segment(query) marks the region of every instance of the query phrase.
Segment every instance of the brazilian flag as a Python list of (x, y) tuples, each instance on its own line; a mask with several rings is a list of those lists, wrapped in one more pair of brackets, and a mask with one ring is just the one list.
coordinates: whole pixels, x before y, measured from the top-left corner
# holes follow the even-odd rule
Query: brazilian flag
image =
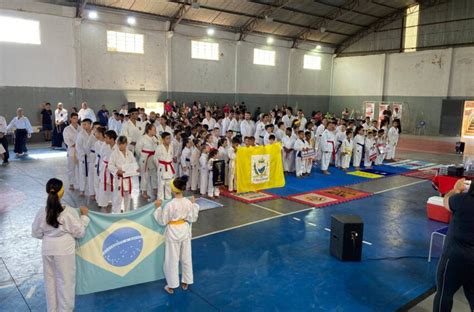
[(163, 268), (164, 258), (164, 228), (155, 221), (153, 214), (156, 208), (154, 203), (152, 203), (133, 211), (121, 214), (108, 214), (89, 211), (90, 223), (87, 228), (85, 236), (79, 240), (76, 250), (76, 294), (81, 295), (158, 280), (164, 278)]

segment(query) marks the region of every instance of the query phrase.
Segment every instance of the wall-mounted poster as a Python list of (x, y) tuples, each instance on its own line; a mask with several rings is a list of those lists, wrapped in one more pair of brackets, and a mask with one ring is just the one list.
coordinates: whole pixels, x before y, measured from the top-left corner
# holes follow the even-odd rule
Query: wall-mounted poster
[(136, 107), (144, 108), (145, 109), (145, 113), (148, 114), (153, 111), (158, 114), (163, 114), (164, 110), (164, 103), (162, 102), (137, 102), (136, 105)]
[(380, 102), (379, 105), (379, 116), (378, 120), (380, 125), (381, 120), (385, 119), (384, 118), (383, 112), (388, 109), (389, 105), (389, 102)]
[(402, 113), (403, 103), (401, 102), (393, 102), (392, 107), (392, 120), (395, 119), (401, 119), (402, 117)]
[(375, 111), (375, 102), (364, 101), (365, 111), (365, 117), (370, 117), (371, 121), (374, 117)]
[(462, 125), (462, 131), (461, 135), (464, 137), (474, 137), (474, 101), (465, 101), (464, 104), (463, 118)]

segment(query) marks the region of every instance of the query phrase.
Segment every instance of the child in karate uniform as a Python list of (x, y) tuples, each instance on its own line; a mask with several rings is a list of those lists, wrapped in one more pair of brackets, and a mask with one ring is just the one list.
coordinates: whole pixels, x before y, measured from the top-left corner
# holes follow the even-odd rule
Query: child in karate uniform
[(209, 198), (214, 198), (214, 197), (218, 198), (220, 193), (219, 191), (219, 187), (215, 187), (213, 181), (214, 183), (213, 176), (213, 166), (214, 162), (219, 160), (218, 155), (218, 150), (213, 149), (209, 152), (208, 157), (208, 161), (207, 165), (208, 171), (208, 191), (207, 193)]
[(161, 135), (162, 142), (163, 143), (157, 146), (155, 155), (156, 159), (158, 176), (158, 199), (170, 199), (171, 197), (170, 180), (175, 176), (176, 170), (173, 163), (174, 157), (174, 152), (173, 148), (171, 134), (167, 132), (163, 132)]
[(285, 173), (294, 172), (295, 157), (294, 144), (296, 139), (293, 137), (292, 132), (292, 127), (287, 127), (285, 135), (282, 139), (282, 155), (284, 171)]
[(387, 137), (387, 152), (386, 159), (389, 161), (394, 161), (395, 156), (396, 152), (396, 147), (398, 143), (399, 138), (398, 121), (393, 121), (392, 126), (389, 131)]
[(188, 180), (187, 176), (173, 179), (170, 183), (170, 187), (175, 197), (162, 208), (162, 200), (157, 200), (155, 204), (157, 208), (154, 214), (155, 220), (161, 225), (166, 227), (164, 234), (165, 240), (165, 259), (163, 268), (167, 284), (164, 288), (167, 293), (171, 294), (175, 293), (173, 289), (178, 288), (180, 284), (179, 277), (179, 264), (181, 264), (181, 271), (182, 275), (181, 284), (183, 290), (187, 290), (189, 285), (193, 283), (193, 274), (191, 248), (191, 223), (196, 222), (199, 214), (199, 205), (196, 204), (193, 196), (190, 200), (183, 196)]
[(115, 147), (115, 142), (117, 138), (116, 132), (112, 130), (106, 131), (104, 139), (105, 143), (102, 147), (100, 152), (101, 156), (102, 164), (100, 167), (99, 184), (99, 192), (97, 196), (97, 200), (98, 206), (104, 210), (108, 207), (110, 202), (112, 202), (114, 189), (114, 177), (111, 173), (108, 167), (110, 156)]
[(81, 131), (81, 127), (78, 123), (78, 113), (71, 113), (70, 118), (70, 123), (63, 131), (63, 136), (64, 142), (67, 147), (67, 172), (69, 183), (69, 189), (74, 190), (75, 188), (79, 188), (79, 160), (77, 156), (76, 145), (77, 137), (80, 131)]
[(38, 212), (32, 225), (32, 237), (42, 240), (42, 252), (44, 283), (46, 295), (47, 311), (73, 311), (75, 303), (75, 290), (76, 260), (75, 250), (76, 244), (75, 239), (83, 237), (85, 233), (85, 230), (89, 223), (88, 212), (88, 208), (84, 207), (80, 208), (80, 217), (74, 209), (68, 206), (62, 205), (61, 200), (64, 193), (64, 186), (62, 181), (54, 178), (47, 181), (46, 190), (48, 196), (45, 208), (41, 208)]
[[(132, 189), (132, 177), (124, 177), (124, 165), (136, 163), (136, 160), (132, 152), (127, 147), (128, 141), (126, 136), (120, 136), (117, 140), (117, 146), (111, 154), (108, 165), (108, 169), (115, 178), (113, 183), (115, 187), (113, 192), (112, 213), (120, 213), (123, 205), (123, 211), (125, 212), (129, 211)], [(138, 168), (136, 172), (140, 172)]]
[(236, 137), (232, 139), (232, 146), (228, 149), (229, 167), (229, 175), (228, 188), (229, 192), (232, 192), (236, 190), (236, 155), (237, 149), (240, 145), (241, 144), (240, 140)]
[(359, 171), (361, 160), (362, 162), (362, 157), (365, 146), (365, 142), (364, 129), (361, 125), (356, 128), (356, 134), (353, 141), (353, 165), (357, 171), (358, 169)]
[(94, 148), (95, 152), (95, 169), (93, 173), (94, 177), (94, 193), (96, 196), (96, 200), (97, 198), (99, 193), (100, 183), (100, 171), (102, 164), (102, 158), (101, 151), (103, 147), (105, 144), (104, 140), (105, 140), (104, 136), (106, 131), (105, 127), (103, 127), (99, 126), (95, 131), (95, 135), (96, 141), (93, 148)]
[[(312, 134), (310, 131), (306, 131), (305, 134), (305, 139), (309, 146), (309, 151), (315, 151), (315, 141), (313, 136), (312, 138)], [(313, 165), (314, 157), (309, 157), (305, 159), (306, 174), (310, 176)]]
[(157, 193), (157, 169), (154, 161), (154, 157), (156, 149), (158, 145), (158, 139), (156, 135), (156, 128), (153, 124), (147, 123), (145, 127), (145, 133), (139, 138), (135, 147), (135, 152), (139, 157), (138, 162), (140, 166), (140, 188), (142, 195), (145, 200), (147, 200), (151, 197), (148, 194), (148, 189), (151, 189), (154, 195), (158, 194)]
[(201, 154), (201, 141), (198, 139), (194, 139), (193, 144), (194, 145), (191, 152), (191, 164), (190, 162), (191, 168), (191, 191), (195, 193), (198, 193), (199, 182), (200, 170), (200, 164), (199, 162)]
[(226, 138), (223, 138), (219, 140), (218, 145), (218, 153), (217, 158), (220, 160), (224, 160), (225, 162), (225, 181), (224, 185), (228, 186), (228, 175), (229, 167), (228, 148), (228, 142)]
[(342, 164), (342, 144), (344, 141), (346, 137), (346, 127), (344, 123), (339, 126), (339, 130), (336, 134), (336, 155), (335, 164), (336, 168), (340, 168)]
[(374, 132), (372, 130), (368, 130), (366, 139), (365, 140), (365, 152), (364, 167), (370, 169), (372, 166), (372, 162), (376, 159), (377, 155), (376, 145), (374, 136)]
[(201, 153), (199, 161), (200, 169), (200, 194), (203, 196), (207, 194), (208, 188), (209, 173), (208, 168), (208, 155), (210, 150), (210, 146), (206, 144), (204, 144), (201, 148)]
[[(184, 141), (184, 147), (181, 154), (180, 160), (181, 172), (188, 177), (191, 176), (191, 159), (193, 146), (193, 142), (190, 138), (186, 138)], [(186, 185), (186, 190), (189, 190), (191, 186), (191, 180), (188, 180), (187, 187)]]
[(92, 125), (92, 134), (89, 138), (87, 143), (89, 147), (88, 162), (89, 167), (88, 170), (89, 173), (87, 182), (88, 190), (87, 192), (92, 200), (95, 200), (95, 180), (97, 176), (96, 171), (96, 155), (95, 144), (97, 140), (95, 134), (97, 130), (100, 126), (100, 123), (96, 121)]
[(182, 132), (183, 131), (177, 130), (173, 133), (175, 134), (173, 138), (172, 137), (173, 153), (174, 153), (173, 158), (173, 162), (176, 173), (176, 176), (180, 176), (183, 175), (180, 164), (181, 162), (181, 155), (183, 147)]
[(308, 150), (309, 150), (309, 144), (305, 139), (304, 131), (300, 130), (298, 132), (298, 138), (295, 142), (294, 145), (294, 149), (296, 153), (295, 164), (296, 171), (296, 175), (299, 179), (300, 178), (307, 175), (306, 162), (302, 157), (302, 153)]
[(377, 152), (377, 157), (375, 161), (375, 165), (382, 165), (384, 158), (385, 160), (386, 152), (386, 144), (385, 131), (382, 129), (380, 129), (377, 134), (376, 144)]
[(328, 170), (329, 166), (331, 162), (335, 157), (335, 153), (336, 151), (335, 146), (335, 142), (336, 138), (334, 133), (336, 125), (334, 121), (328, 121), (327, 127), (324, 131), (321, 137), (320, 142), (320, 146), (322, 155), (321, 160), (321, 168), (322, 172), (326, 175), (330, 174)]
[(346, 136), (342, 144), (340, 149), (341, 155), (341, 167), (343, 171), (347, 171), (350, 165), (351, 158), (353, 149), (353, 145), (352, 138), (353, 134), (351, 130), (346, 130)]
[(89, 191), (88, 185), (89, 167), (89, 162), (94, 162), (88, 158), (90, 152), (89, 139), (92, 134), (91, 124), (91, 120), (86, 118), (81, 123), (82, 130), (78, 133), (76, 141), (76, 155), (79, 162), (79, 183), (80, 197), (87, 195), (84, 193)]

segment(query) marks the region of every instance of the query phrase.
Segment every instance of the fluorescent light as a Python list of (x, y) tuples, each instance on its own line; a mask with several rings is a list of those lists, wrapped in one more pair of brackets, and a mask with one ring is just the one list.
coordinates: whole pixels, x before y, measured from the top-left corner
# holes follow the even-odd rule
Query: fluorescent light
[(91, 11), (88, 13), (88, 17), (91, 19), (96, 19), (98, 18), (98, 14), (97, 11)]
[(207, 34), (210, 36), (212, 36), (216, 33), (215, 32), (214, 28), (209, 28), (207, 30)]
[(267, 44), (272, 44), (274, 41), (273, 37), (268, 37), (267, 40)]
[(131, 16), (127, 18), (127, 23), (130, 25), (134, 25), (136, 24), (136, 20), (135, 17)]
[(321, 50), (322, 46), (321, 48), (321, 45), (317, 45), (316, 48), (316, 50)]

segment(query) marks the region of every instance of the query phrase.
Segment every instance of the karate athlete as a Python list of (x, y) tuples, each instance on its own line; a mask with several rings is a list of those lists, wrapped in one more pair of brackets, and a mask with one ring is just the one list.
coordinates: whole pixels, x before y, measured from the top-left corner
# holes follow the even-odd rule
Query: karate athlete
[[(192, 173), (191, 164), (191, 159), (193, 147), (194, 146), (193, 142), (190, 138), (186, 138), (185, 140), (184, 138), (184, 148), (183, 148), (181, 153), (180, 162), (181, 172), (185, 175), (189, 177), (190, 177)], [(191, 186), (191, 181), (189, 178), (186, 186), (186, 190), (189, 190)]]
[(231, 118), (229, 125), (228, 130), (231, 130), (234, 136), (239, 136), (241, 135), (240, 124), (239, 116), (236, 112), (234, 115), (233, 111), (231, 111), (231, 115), (230, 120)]
[(173, 152), (174, 152), (173, 159), (173, 164), (176, 171), (176, 176), (182, 176), (180, 162), (181, 164), (181, 155), (183, 147), (182, 132), (181, 130), (177, 130), (173, 133), (175, 133), (174, 137), (172, 138)]
[(41, 208), (38, 212), (32, 225), (32, 237), (42, 240), (42, 252), (44, 283), (46, 295), (47, 311), (51, 312), (62, 311), (73, 311), (75, 303), (75, 292), (76, 258), (75, 251), (76, 243), (75, 239), (83, 237), (85, 233), (85, 230), (89, 223), (88, 212), (88, 208), (82, 206), (80, 209), (81, 217), (72, 207), (61, 205), (61, 199), (64, 193), (64, 186), (62, 181), (54, 178), (48, 181), (46, 185), (46, 191), (48, 195), (45, 208)]
[(158, 199), (162, 200), (171, 198), (170, 182), (173, 178), (176, 172), (173, 163), (174, 152), (173, 147), (171, 143), (171, 133), (165, 132), (161, 134), (162, 144), (158, 145), (156, 149), (155, 156), (157, 168), (158, 182)]
[(290, 172), (294, 172), (295, 170), (294, 166), (295, 162), (295, 156), (294, 145), (296, 140), (292, 133), (292, 129), (293, 128), (289, 127), (286, 129), (286, 133), (285, 135), (282, 139), (282, 147), (283, 145), (282, 153), (284, 172), (288, 173)]
[(292, 107), (287, 107), (285, 111), (286, 113), (282, 118), (281, 120), (284, 124), (286, 128), (291, 127), (292, 127), (293, 123), (293, 122), (296, 118), (296, 117), (292, 115)]
[(232, 146), (228, 149), (229, 169), (228, 188), (229, 192), (233, 192), (236, 191), (236, 157), (237, 149), (240, 145), (241, 143), (239, 139), (235, 137), (235, 138), (232, 139)]
[(380, 129), (377, 134), (376, 142), (377, 152), (377, 157), (375, 161), (375, 165), (382, 165), (386, 155), (386, 142), (385, 131), (382, 129)]
[(307, 175), (307, 171), (306, 164), (307, 163), (303, 157), (302, 153), (308, 151), (310, 146), (309, 147), (309, 143), (305, 140), (305, 136), (304, 131), (300, 130), (298, 132), (298, 138), (295, 142), (294, 145), (294, 149), (296, 153), (295, 162), (296, 175), (299, 179), (300, 178)]
[(104, 139), (105, 143), (102, 147), (100, 152), (102, 163), (100, 167), (99, 186), (99, 191), (97, 195), (97, 200), (98, 206), (105, 210), (113, 200), (114, 186), (114, 177), (110, 171), (108, 166), (110, 158), (112, 152), (115, 148), (115, 144), (117, 137), (117, 133), (113, 130), (109, 130), (105, 132), (105, 137)]
[(173, 133), (173, 130), (167, 124), (167, 120), (166, 116), (161, 116), (159, 120), (159, 124), (157, 126), (157, 134), (159, 139), (161, 139), (161, 135), (165, 132), (167, 132), (171, 134)]
[(356, 128), (356, 134), (353, 141), (353, 165), (357, 171), (358, 170), (359, 170), (365, 146), (365, 142), (364, 129), (361, 125)]
[(89, 192), (88, 184), (89, 168), (89, 162), (93, 162), (93, 160), (89, 159), (90, 146), (89, 145), (89, 139), (92, 135), (91, 120), (86, 118), (81, 123), (82, 130), (78, 133), (76, 141), (76, 155), (79, 162), (79, 186), (80, 196), (90, 195), (89, 193), (85, 194), (86, 191)]
[(208, 169), (208, 191), (207, 193), (209, 198), (213, 199), (214, 198), (218, 198), (220, 193), (219, 188), (219, 187), (214, 186), (213, 173), (213, 166), (214, 162), (219, 160), (218, 155), (218, 150), (214, 149), (209, 152), (208, 159), (207, 167)]
[(105, 136), (106, 128), (101, 126), (99, 126), (95, 131), (95, 135), (96, 141), (94, 145), (95, 155), (95, 159), (94, 182), (94, 193), (96, 197), (96, 201), (98, 196), (100, 187), (100, 175), (102, 163), (102, 156), (101, 152), (104, 146), (106, 145), (105, 140)]
[(255, 134), (255, 130), (256, 130), (254, 121), (251, 118), (252, 116), (250, 112), (245, 112), (245, 119), (241, 122), (240, 127), (241, 134), (243, 138), (247, 137), (251, 137)]
[(323, 118), (321, 124), (317, 127), (315, 132), (315, 136), (316, 154), (316, 159), (317, 161), (321, 161), (322, 156), (322, 152), (320, 143), (322, 135), (325, 130), (327, 126), (327, 122), (328, 122), (326, 118)]
[(325, 175), (329, 175), (330, 173), (328, 169), (331, 162), (335, 157), (335, 142), (336, 138), (334, 133), (336, 124), (335, 125), (335, 121), (332, 120), (327, 123), (327, 129), (323, 133), (321, 137), (320, 143), (322, 155), (321, 162), (321, 170)]
[(336, 131), (336, 153), (335, 166), (338, 168), (342, 167), (341, 166), (342, 160), (341, 162), (342, 156), (342, 144), (346, 137), (346, 128), (345, 124), (341, 124), (339, 127), (339, 131)]
[(87, 185), (88, 189), (86, 191), (92, 200), (95, 200), (95, 179), (97, 176), (95, 172), (96, 170), (96, 155), (95, 144), (97, 140), (95, 135), (97, 130), (100, 126), (100, 122), (96, 121), (97, 122), (93, 122), (92, 129), (92, 135), (89, 137), (87, 145), (89, 146), (88, 161), (89, 166), (88, 171), (89, 172)]
[(224, 160), (225, 164), (225, 181), (224, 185), (227, 186), (228, 184), (229, 167), (228, 148), (229, 148), (228, 141), (226, 138), (220, 138), (218, 144), (218, 153), (217, 158), (220, 160)]
[(372, 163), (375, 159), (376, 161), (377, 153), (376, 144), (373, 131), (369, 129), (367, 132), (367, 136), (365, 140), (365, 149), (364, 166), (369, 169), (372, 167)]
[(211, 111), (206, 110), (208, 111), (205, 112), (205, 117), (202, 122), (201, 124), (203, 125), (207, 125), (208, 127), (208, 131), (211, 131), (216, 127), (217, 123), (215, 119), (213, 117), (212, 119)]
[(192, 148), (190, 164), (191, 166), (191, 191), (195, 193), (199, 193), (198, 190), (199, 186), (200, 164), (199, 162), (201, 154), (201, 142), (200, 140), (196, 138), (193, 142), (193, 148)]
[(138, 120), (138, 109), (134, 108), (129, 108), (129, 120), (123, 124), (120, 135), (127, 137), (128, 144), (129, 144), (128, 148), (133, 154), (138, 156), (140, 152), (135, 150), (136, 143), (137, 143), (139, 138), (143, 135), (145, 128), (145, 123)]
[(395, 156), (396, 152), (396, 147), (398, 143), (399, 138), (398, 121), (393, 121), (392, 126), (389, 131), (387, 137), (387, 154), (386, 159), (390, 161), (394, 161)]
[(145, 127), (145, 133), (138, 140), (136, 146), (136, 152), (139, 156), (140, 176), (141, 176), (140, 183), (140, 188), (142, 195), (145, 200), (147, 200), (151, 197), (148, 194), (148, 189), (151, 189), (153, 194), (156, 195), (157, 191), (157, 170), (156, 165), (154, 161), (154, 157), (156, 149), (158, 145), (158, 139), (156, 135), (156, 128), (152, 123), (147, 123)]
[(346, 130), (346, 136), (341, 146), (341, 166), (342, 170), (347, 171), (350, 165), (351, 158), (353, 149), (353, 145), (352, 138), (353, 134), (351, 130)]
[(201, 146), (201, 153), (199, 161), (200, 169), (200, 194), (203, 196), (207, 194), (208, 188), (209, 173), (208, 166), (208, 155), (211, 149), (209, 145), (205, 144)]
[(189, 285), (193, 283), (193, 274), (191, 248), (191, 223), (196, 222), (199, 214), (199, 205), (195, 203), (194, 196), (190, 200), (183, 196), (188, 180), (188, 176), (184, 176), (169, 181), (171, 189), (175, 197), (162, 208), (162, 200), (157, 200), (155, 204), (157, 208), (154, 213), (155, 220), (161, 225), (166, 227), (164, 234), (165, 240), (165, 256), (163, 269), (167, 284), (164, 288), (167, 293), (174, 294), (174, 289), (179, 287), (180, 283), (179, 274), (180, 270), (179, 266), (181, 263), (181, 274), (182, 272), (181, 286), (183, 290), (187, 290)]
[[(122, 209), (124, 213), (130, 210), (130, 202), (132, 190), (132, 177), (124, 177), (124, 170), (125, 166), (135, 163), (136, 165), (136, 160), (132, 153), (127, 146), (128, 142), (126, 136), (120, 136), (117, 140), (117, 147), (115, 147), (110, 156), (108, 164), (108, 169), (115, 178), (113, 182), (115, 187), (113, 194), (112, 205), (112, 213), (120, 213)], [(136, 172), (140, 172), (138, 168)]]
[(79, 160), (77, 156), (76, 145), (77, 138), (79, 133), (81, 129), (78, 122), (78, 113), (71, 113), (69, 122), (71, 123), (63, 130), (63, 134), (64, 142), (67, 147), (67, 171), (69, 182), (69, 190), (74, 190), (75, 188), (79, 188), (79, 181), (78, 183), (79, 175)]
[(267, 114), (263, 114), (260, 119), (256, 124), (255, 134), (256, 142), (259, 145), (263, 145), (264, 143), (265, 126), (269, 124), (269, 115)]

